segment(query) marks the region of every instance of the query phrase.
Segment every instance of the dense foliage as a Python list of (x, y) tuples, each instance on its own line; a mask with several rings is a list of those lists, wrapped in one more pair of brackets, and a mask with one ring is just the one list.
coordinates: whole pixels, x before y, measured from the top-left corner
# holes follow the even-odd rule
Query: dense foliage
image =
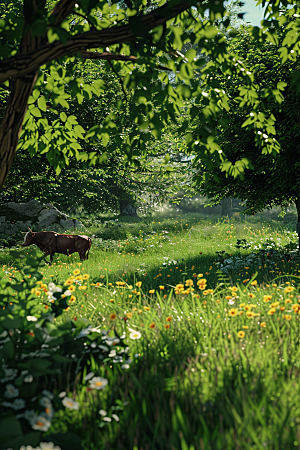
[[(252, 73), (256, 89), (251, 95), (254, 100), (259, 95), (263, 96), (270, 88), (274, 94), (273, 99), (267, 96), (264, 100), (264, 109), (268, 112), (270, 119), (269, 130), (272, 134), (276, 122), (277, 139), (280, 145), (280, 151), (270, 154), (262, 153), (255, 144), (255, 133), (245, 127), (245, 122), (252, 123), (259, 119), (260, 112), (251, 112), (251, 107), (245, 105), (244, 109), (235, 108), (238, 98), (239, 92), (242, 88), (240, 81), (237, 77), (231, 77), (226, 74), (219, 74), (219, 79), (223, 87), (230, 94), (230, 122), (228, 127), (216, 124), (219, 143), (226, 155), (227, 160), (219, 167), (216, 163), (213, 167), (198, 164), (200, 187), (200, 192), (212, 197), (214, 203), (219, 203), (220, 199), (228, 197), (237, 197), (245, 201), (246, 211), (251, 214), (279, 205), (283, 207), (295, 202), (298, 208), (299, 198), (299, 169), (300, 143), (299, 110), (300, 100), (299, 93), (295, 89), (293, 73), (300, 68), (298, 59), (292, 62), (287, 60), (282, 65), (279, 51), (295, 18), (291, 17), (289, 21), (283, 24), (278, 31), (279, 40), (278, 44), (267, 42), (259, 43), (252, 37), (250, 27), (240, 27), (229, 40), (229, 51), (237, 55), (244, 64), (247, 70)], [(241, 161), (247, 161), (247, 168), (242, 168)], [(263, 133), (263, 137), (267, 140), (268, 136)], [(227, 175), (232, 174), (234, 178)]]
[[(20, 131), (23, 127), (21, 149), (28, 148), (32, 154), (44, 152), (58, 174), (71, 157), (94, 164), (103, 160), (102, 152), (86, 152), (79, 139), (101, 139), (108, 152), (117, 149), (131, 161), (146, 154), (148, 141), (153, 137), (160, 139), (162, 128), (179, 114), (187, 99), (202, 100), (203, 107), (200, 114), (199, 127), (194, 133), (189, 133), (189, 121), (200, 112), (196, 106), (191, 108), (181, 128), (186, 135), (189, 151), (197, 154), (204, 162), (214, 161), (230, 171), (230, 165), (226, 164), (226, 155), (221, 151), (215, 129), (215, 121), (226, 127), (230, 122), (230, 99), (218, 77), (220, 72), (239, 77), (241, 85), (235, 108), (248, 109), (255, 119), (243, 122), (247, 129), (255, 131), (255, 144), (262, 148), (264, 153), (271, 155), (280, 148), (275, 138), (274, 121), (265, 105), (265, 100), (281, 100), (282, 85), (277, 89), (267, 88), (257, 95), (253, 75), (236, 56), (227, 52), (226, 35), (230, 24), (229, 18), (222, 21), (223, 35), (216, 24), (225, 14), (224, 2), (168, 2), (162, 5), (134, 2), (124, 10), (115, 3), (81, 0), (77, 2), (61, 0), (52, 8), (44, 1), (31, 0), (23, 5), (18, 2), (14, 8), (4, 7), (1, 12), (1, 50), (0, 81), (2, 85), (1, 97), (8, 95), (0, 131), (1, 151), (1, 186), (5, 181), (14, 158)], [(105, 92), (105, 85), (101, 79), (89, 84), (76, 76), (76, 55), (80, 54), (83, 59), (96, 59), (109, 61), (108, 66), (118, 73), (124, 91), (132, 89), (134, 106), (127, 117), (134, 126), (129, 133), (110, 141), (116, 130), (115, 114), (107, 114), (104, 120), (87, 130), (80, 126), (76, 117), (67, 115), (61, 108), (69, 108), (72, 97), (82, 104), (83, 100)], [(270, 1), (262, 28), (255, 27), (250, 31), (257, 42), (271, 41), (277, 45), (280, 40), (278, 30), (282, 23), (293, 17), (285, 38), (280, 45), (280, 64), (296, 61), (298, 55), (297, 34), (299, 19), (295, 8), (287, 9), (282, 15), (276, 2)], [(127, 111), (127, 100), (125, 95), (114, 104), (117, 110)], [(53, 123), (41, 115), (51, 109), (58, 117)], [(245, 157), (238, 162), (239, 172), (250, 165)], [(290, 74), (294, 82), (298, 80), (298, 69), (294, 68)], [(206, 57), (197, 57), (197, 47)], [(174, 71), (171, 83), (168, 73)], [(193, 77), (199, 70), (202, 76)]]

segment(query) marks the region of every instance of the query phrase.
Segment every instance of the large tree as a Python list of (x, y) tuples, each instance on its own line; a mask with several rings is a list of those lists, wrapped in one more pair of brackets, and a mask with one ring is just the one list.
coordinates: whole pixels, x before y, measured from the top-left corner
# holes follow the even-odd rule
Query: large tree
[[(43, 127), (49, 142), (54, 136), (61, 140), (64, 145), (64, 153), (54, 150), (54, 163), (59, 171), (68, 157), (76, 155), (81, 148), (75, 141), (83, 132), (75, 121), (69, 120), (64, 115), (59, 118), (64, 124), (60, 128), (59, 119), (56, 125), (57, 130), (53, 130), (45, 119), (36, 120), (41, 116), (40, 111), (47, 110), (48, 102), (67, 106), (67, 100), (72, 94), (81, 102), (84, 96), (90, 96), (92, 92), (99, 94), (103, 89), (102, 82), (85, 85), (73, 75), (73, 55), (80, 55), (84, 59), (100, 59), (110, 61), (125, 61), (141, 65), (144, 73), (140, 74), (134, 67), (123, 67), (123, 74), (129, 73), (123, 82), (136, 89), (137, 100), (141, 106), (134, 111), (137, 125), (154, 130), (159, 128), (155, 122), (165, 120), (166, 114), (161, 114), (154, 119), (147, 107), (147, 101), (150, 96), (159, 96), (162, 103), (168, 95), (161, 95), (161, 86), (152, 86), (151, 95), (148, 90), (151, 78), (157, 67), (157, 57), (162, 50), (173, 51), (174, 41), (182, 38), (178, 36), (188, 28), (192, 19), (189, 9), (193, 2), (184, 2), (172, 1), (150, 12), (144, 2), (133, 2), (131, 7), (125, 10), (118, 7), (117, 3), (86, 0), (59, 0), (49, 12), (46, 0), (28, 0), (18, 5), (22, 8), (4, 11), (1, 23), (1, 48), (0, 83), (6, 83), (9, 94), (0, 130), (0, 187), (2, 186), (9, 172), (16, 150), (23, 121), (31, 133), (31, 141), (34, 134), (40, 138), (37, 129)], [(109, 135), (114, 127), (113, 117), (109, 117), (103, 125), (93, 130), (91, 137), (96, 134), (102, 136), (104, 142), (109, 141)], [(124, 149), (130, 155), (133, 151), (132, 141), (141, 129), (137, 126)], [(60, 61), (63, 65), (58, 71), (52, 61)], [(126, 101), (120, 100), (119, 109), (126, 107)], [(44, 77), (48, 68), (52, 76)], [(169, 20), (178, 17), (171, 26)], [(114, 70), (120, 70), (121, 66), (115, 65)], [(26, 115), (28, 101), (31, 106)], [(165, 37), (168, 22), (168, 38)], [(95, 162), (95, 154), (89, 159)], [(82, 152), (80, 158), (87, 158)], [(144, 122), (148, 115), (149, 122)], [(180, 20), (184, 26), (179, 27)], [(96, 48), (99, 51), (88, 51)]]
[[(100, 137), (106, 145), (115, 127), (114, 118), (108, 115), (102, 123), (95, 126), (86, 135), (74, 117), (69, 118), (64, 114), (60, 115), (55, 125), (49, 126), (47, 120), (40, 118), (40, 111), (47, 111), (48, 106), (67, 106), (70, 97), (76, 96), (79, 102), (86, 96), (103, 91), (103, 83), (85, 84), (73, 74), (74, 57), (79, 55), (83, 58), (107, 60), (119, 75), (124, 86), (135, 90), (136, 105), (131, 114), (136, 127), (124, 140), (120, 139), (116, 144), (129, 159), (146, 152), (147, 131), (156, 137), (160, 137), (162, 128), (170, 118), (174, 120), (187, 98), (205, 98), (206, 104), (202, 118), (208, 120), (208, 126), (200, 126), (196, 134), (187, 134), (189, 149), (204, 159), (221, 163), (225, 160), (219, 150), (213, 127), (216, 119), (228, 124), (228, 94), (221, 89), (214, 72), (220, 70), (240, 77), (246, 87), (240, 94), (239, 108), (252, 104), (254, 110), (260, 110), (260, 118), (246, 125), (256, 130), (256, 143), (270, 154), (279, 147), (278, 142), (273, 139), (274, 133), (269, 134), (267, 142), (258, 131), (264, 135), (270, 119), (263, 107), (263, 98), (254, 96), (253, 77), (235, 57), (227, 54), (225, 37), (214, 24), (224, 13), (223, 1), (170, 0), (161, 6), (155, 5), (150, 8), (147, 1), (132, 1), (126, 10), (119, 7), (117, 2), (94, 0), (58, 0), (53, 8), (44, 0), (23, 0), (1, 9), (0, 34), (0, 82), (8, 94), (0, 130), (0, 188), (7, 177), (15, 154), (22, 125), (28, 134), (28, 146), (34, 151), (51, 152), (53, 165), (58, 173), (71, 156), (94, 163), (98, 161), (97, 152), (87, 155), (76, 141), (80, 137), (87, 138)], [(293, 8), (283, 17), (279, 16), (279, 6), (276, 0), (270, 0), (262, 29), (254, 27), (252, 34), (258, 42), (270, 39), (277, 42), (277, 26), (286, 16), (295, 12)], [(297, 16), (282, 45), (281, 61), (290, 60), (298, 56), (299, 50), (296, 38), (300, 20)], [(195, 47), (201, 48), (212, 60), (204, 66), (206, 59), (197, 58)], [(177, 83), (173, 85), (169, 82), (168, 71), (173, 69)], [(186, 43), (190, 43), (190, 49), (184, 54), (180, 51)], [(221, 22), (224, 32), (228, 31), (229, 20)], [(201, 68), (201, 84), (193, 73)], [(126, 108), (126, 100), (120, 99), (118, 108)], [(149, 102), (151, 98), (153, 106), (160, 105), (155, 114)], [(54, 61), (59, 62), (62, 68), (56, 69)], [(188, 118), (181, 131), (188, 129)], [(191, 108), (191, 116), (195, 116), (195, 110)], [(204, 18), (207, 10), (209, 19)], [(270, 90), (267, 96), (274, 96)], [(155, 81), (150, 88), (151, 79)], [(48, 69), (52, 75), (47, 76)]]

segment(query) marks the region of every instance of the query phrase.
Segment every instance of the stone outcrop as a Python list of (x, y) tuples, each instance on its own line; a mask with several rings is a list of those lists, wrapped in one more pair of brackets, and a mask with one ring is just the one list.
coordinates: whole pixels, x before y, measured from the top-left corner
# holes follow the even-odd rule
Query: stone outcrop
[(27, 231), (28, 227), (32, 227), (36, 230), (49, 230), (61, 232), (73, 228), (80, 228), (85, 226), (80, 221), (71, 218), (66, 214), (60, 211), (51, 203), (44, 204), (36, 200), (32, 200), (26, 203), (19, 203), (11, 202), (0, 205), (0, 234), (11, 235), (15, 234), (20, 231)]

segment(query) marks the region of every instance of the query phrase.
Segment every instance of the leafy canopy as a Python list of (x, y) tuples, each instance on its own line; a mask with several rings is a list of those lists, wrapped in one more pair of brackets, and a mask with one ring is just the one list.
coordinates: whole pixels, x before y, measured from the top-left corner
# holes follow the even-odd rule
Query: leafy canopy
[[(249, 117), (244, 122), (244, 127), (255, 133), (255, 143), (264, 154), (273, 155), (281, 148), (276, 138), (276, 124), (264, 105), (265, 99), (273, 98), (280, 101), (285, 88), (282, 84), (273, 89), (267, 87), (261, 92), (257, 92), (253, 75), (236, 55), (228, 53), (226, 37), (230, 30), (229, 18), (222, 20), (222, 33), (215, 22), (226, 13), (223, 2), (172, 1), (149, 4), (145, 1), (134, 1), (123, 9), (119, 3), (90, 0), (47, 2), (43, 0), (27, 0), (1, 9), (0, 30), (0, 69), (1, 97), (8, 97), (0, 132), (6, 138), (0, 144), (1, 186), (8, 174), (15, 152), (15, 139), (23, 122), (23, 130), (18, 149), (29, 150), (31, 154), (46, 152), (58, 175), (71, 157), (90, 164), (100, 163), (103, 159), (96, 151), (87, 153), (79, 140), (100, 140), (110, 150), (111, 135), (117, 135), (113, 146), (119, 148), (129, 161), (145, 155), (150, 136), (160, 139), (162, 129), (170, 120), (175, 121), (190, 98), (194, 103), (180, 129), (186, 136), (189, 151), (196, 154), (198, 159), (208, 164), (215, 162), (231, 171), (215, 133), (215, 123), (228, 128), (230, 121), (230, 98), (218, 78), (219, 72), (240, 79), (240, 86), (235, 108), (250, 108)], [(119, 75), (124, 95), (115, 104), (118, 111), (126, 110), (128, 90), (133, 94), (134, 105), (129, 114), (135, 126), (126, 136), (118, 135), (115, 114), (108, 114), (105, 119), (86, 130), (78, 123), (76, 116), (67, 114), (71, 98), (76, 98), (80, 105), (84, 99), (105, 92), (105, 85), (101, 79), (93, 82), (85, 82), (74, 74), (78, 58), (106, 60), (109, 68)], [(280, 14), (280, 5), (274, 0), (267, 2), (263, 0), (261, 4), (267, 7), (262, 27), (253, 27), (250, 32), (257, 42), (270, 41), (277, 45), (279, 41), (278, 31), (282, 23), (293, 17), (279, 51), (281, 64), (298, 59), (299, 47), (297, 39), (300, 23), (297, 10), (293, 7)], [(198, 115), (200, 127), (191, 134), (188, 123)], [(51, 111), (57, 115), (57, 120), (50, 123), (41, 113)], [(30, 91), (24, 80), (31, 75), (34, 88)], [(292, 75), (293, 82), (297, 84), (300, 74), (297, 68)], [(239, 168), (242, 172), (248, 164), (240, 159)], [(198, 57), (195, 49), (200, 49), (204, 57)], [(281, 5), (292, 5), (292, 1), (284, 0)], [(25, 99), (28, 106), (17, 105)], [(197, 103), (202, 105), (200, 115)], [(170, 70), (174, 75), (170, 82)]]
[[(299, 117), (300, 95), (295, 88), (294, 77), (300, 67), (299, 60), (282, 62), (280, 50), (295, 20), (292, 15), (278, 30), (278, 44), (267, 41), (261, 42), (256, 41), (251, 34), (251, 28), (243, 26), (237, 30), (234, 38), (230, 39), (229, 50), (237, 55), (246, 67), (253, 75), (257, 96), (262, 95), (264, 111), (268, 113), (270, 122), (266, 132), (275, 134), (274, 124), (276, 123), (276, 135), (281, 150), (270, 155), (262, 152), (256, 145), (256, 134), (245, 126), (259, 118), (260, 112), (254, 112), (249, 104), (242, 109), (235, 108), (235, 104), (239, 101), (239, 93), (241, 89), (240, 80), (236, 77), (228, 77), (224, 74), (219, 74), (218, 78), (224, 90), (228, 91), (230, 102), (229, 127), (224, 127), (216, 122), (216, 135), (220, 146), (226, 154), (227, 161), (220, 165), (214, 164), (212, 171), (206, 164), (198, 163), (198, 180), (200, 191), (209, 196), (217, 203), (223, 198), (230, 197), (238, 197), (246, 202), (246, 212), (253, 214), (259, 211), (276, 206), (287, 206), (292, 202), (298, 203), (300, 179), (298, 175), (300, 148), (300, 136)], [(268, 135), (262, 134), (263, 139), (268, 140)], [(267, 94), (272, 91), (272, 95)]]

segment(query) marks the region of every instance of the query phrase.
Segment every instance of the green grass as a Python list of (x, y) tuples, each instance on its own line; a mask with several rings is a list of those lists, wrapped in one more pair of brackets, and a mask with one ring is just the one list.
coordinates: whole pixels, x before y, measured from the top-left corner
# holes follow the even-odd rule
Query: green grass
[[(109, 380), (108, 386), (101, 392), (89, 391), (79, 383), (74, 389), (74, 397), (81, 402), (79, 411), (58, 412), (48, 433), (70, 430), (84, 439), (84, 449), (169, 450), (278, 449), (300, 448), (299, 372), (300, 368), (299, 329), (299, 261), (296, 253), (283, 248), (298, 241), (291, 224), (278, 220), (263, 222), (253, 218), (243, 222), (236, 220), (222, 222), (193, 215), (180, 217), (156, 218), (149, 223), (138, 221), (120, 226), (110, 223), (89, 228), (90, 235), (95, 235), (89, 259), (81, 265), (76, 257), (57, 256), (54, 265), (43, 268), (44, 283), (61, 283), (69, 279), (76, 297), (60, 320), (85, 318), (104, 329), (126, 334), (132, 362), (127, 370), (113, 363), (105, 367), (95, 360), (88, 369)], [(236, 270), (218, 271), (230, 256), (246, 262)], [(6, 277), (13, 273), (14, 262), (4, 250), (0, 257)], [(175, 294), (175, 285), (192, 281), (194, 291)], [(74, 269), (90, 277), (85, 280), (75, 280)], [(129, 339), (131, 329), (141, 332), (141, 339)], [(235, 248), (238, 239), (245, 239), (249, 248)], [(207, 279), (205, 290), (197, 287), (197, 280)], [(41, 289), (37, 300), (50, 305)], [(246, 266), (247, 258), (253, 251), (257, 256)], [(99, 409), (107, 412), (106, 416), (99, 415)], [(228, 256), (217, 253), (224, 250)]]

